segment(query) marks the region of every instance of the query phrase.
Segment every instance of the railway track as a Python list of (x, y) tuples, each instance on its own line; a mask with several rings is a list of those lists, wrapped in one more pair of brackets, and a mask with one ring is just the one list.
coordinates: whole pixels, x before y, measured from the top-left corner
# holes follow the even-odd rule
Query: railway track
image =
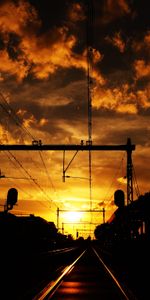
[(23, 249), (17, 249), (15, 246), (15, 251), (11, 251), (9, 247), (4, 251), (0, 251), (1, 263), (0, 262), (1, 270), (0, 293), (0, 299), (5, 300), (13, 299), (16, 300), (29, 300), (33, 299), (34, 295), (38, 293), (45, 286), (50, 282), (59, 277), (60, 273), (75, 260), (82, 253), (82, 248), (78, 247), (70, 247), (41, 252), (30, 251), (26, 251), (26, 248), (21, 251)]
[(61, 274), (55, 280), (51, 281), (39, 292), (31, 300), (50, 300), (48, 299), (57, 300), (96, 300), (100, 299), (105, 300), (136, 300), (136, 297), (126, 288), (121, 284), (111, 271), (106, 265), (98, 253), (94, 248), (90, 247), (85, 250), (69, 265), (62, 270)]

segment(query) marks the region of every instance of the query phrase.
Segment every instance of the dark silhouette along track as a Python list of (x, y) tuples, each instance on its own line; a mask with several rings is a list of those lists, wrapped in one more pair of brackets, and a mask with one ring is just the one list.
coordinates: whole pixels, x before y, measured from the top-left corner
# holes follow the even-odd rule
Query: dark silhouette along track
[(125, 290), (109, 269), (102, 260), (97, 252), (94, 248), (90, 247), (83, 251), (74, 262), (69, 265), (65, 270), (57, 279), (51, 282), (34, 297), (33, 300), (46, 300), (50, 299), (55, 300), (96, 300), (100, 299), (105, 300), (126, 300), (137, 299), (132, 296), (132, 298), (128, 290)]

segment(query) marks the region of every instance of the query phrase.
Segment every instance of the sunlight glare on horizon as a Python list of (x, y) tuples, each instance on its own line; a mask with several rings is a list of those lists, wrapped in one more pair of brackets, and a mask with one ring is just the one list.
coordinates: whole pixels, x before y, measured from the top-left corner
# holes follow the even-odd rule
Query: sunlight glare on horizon
[(82, 212), (78, 211), (69, 211), (64, 213), (64, 217), (65, 221), (69, 222), (73, 222), (71, 223), (75, 222), (79, 222), (80, 221), (83, 214)]

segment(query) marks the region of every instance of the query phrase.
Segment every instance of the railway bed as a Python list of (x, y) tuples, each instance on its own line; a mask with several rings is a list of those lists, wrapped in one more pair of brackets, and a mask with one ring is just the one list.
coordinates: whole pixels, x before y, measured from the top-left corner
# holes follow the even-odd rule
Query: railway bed
[(83, 251), (73, 263), (68, 266), (60, 276), (55, 280), (51, 282), (40, 291), (32, 300), (50, 300), (48, 299), (57, 300), (96, 300), (100, 299), (105, 300), (113, 300), (111, 299), (120, 300), (135, 300), (136, 298), (131, 292), (122, 286), (109, 269), (102, 260), (97, 252), (94, 248), (90, 247)]

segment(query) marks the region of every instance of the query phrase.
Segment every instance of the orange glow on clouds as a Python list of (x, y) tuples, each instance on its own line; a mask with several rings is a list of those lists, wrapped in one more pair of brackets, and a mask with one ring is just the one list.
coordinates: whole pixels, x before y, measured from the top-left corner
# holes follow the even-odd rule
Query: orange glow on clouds
[[(87, 22), (85, 2), (59, 1), (63, 8), (58, 11), (57, 1), (33, 1), (33, 5), (27, 0), (7, 1), (1, 1), (0, 8), (0, 118), (0, 144), (32, 144), (33, 140), (41, 140), (43, 144), (78, 144), (85, 143), (89, 140), (88, 131), (88, 92), (87, 75), (88, 71), (87, 60)], [(149, 115), (150, 101), (150, 58), (149, 54), (150, 46), (150, 26), (145, 3), (135, 1), (131, 4), (126, 0), (110, 0), (102, 1), (94, 0), (95, 9), (93, 27), (93, 44), (90, 88), (92, 104), (92, 144), (126, 144), (127, 138), (131, 137), (132, 143), (136, 145), (136, 150), (133, 154), (133, 159), (142, 193), (149, 190), (149, 161), (150, 145), (149, 141), (150, 131)], [(124, 153), (92, 153), (92, 204), (89, 198), (89, 155), (83, 151), (77, 154), (66, 172), (69, 177), (62, 181), (63, 158), (63, 151), (28, 152), (0, 151), (1, 164), (1, 171), (6, 177), (0, 178), (1, 187), (0, 192), (1, 205), (5, 202), (7, 191), (12, 186), (17, 188), (19, 193), (18, 205), (14, 207), (14, 212), (34, 213), (57, 223), (57, 208), (72, 210), (71, 220), (80, 216), (73, 216), (73, 211), (77, 209), (89, 210), (91, 203), (93, 209), (106, 209), (106, 221), (116, 209), (113, 200), (113, 193), (118, 188), (122, 188), (126, 194), (126, 185), (123, 179), (126, 174), (126, 167), (120, 167)], [(65, 151), (65, 167), (67, 167), (75, 152)], [(92, 216), (92, 220), (102, 224), (102, 214), (100, 213)], [(83, 221), (91, 220), (91, 216), (84, 213), (81, 217)]]

